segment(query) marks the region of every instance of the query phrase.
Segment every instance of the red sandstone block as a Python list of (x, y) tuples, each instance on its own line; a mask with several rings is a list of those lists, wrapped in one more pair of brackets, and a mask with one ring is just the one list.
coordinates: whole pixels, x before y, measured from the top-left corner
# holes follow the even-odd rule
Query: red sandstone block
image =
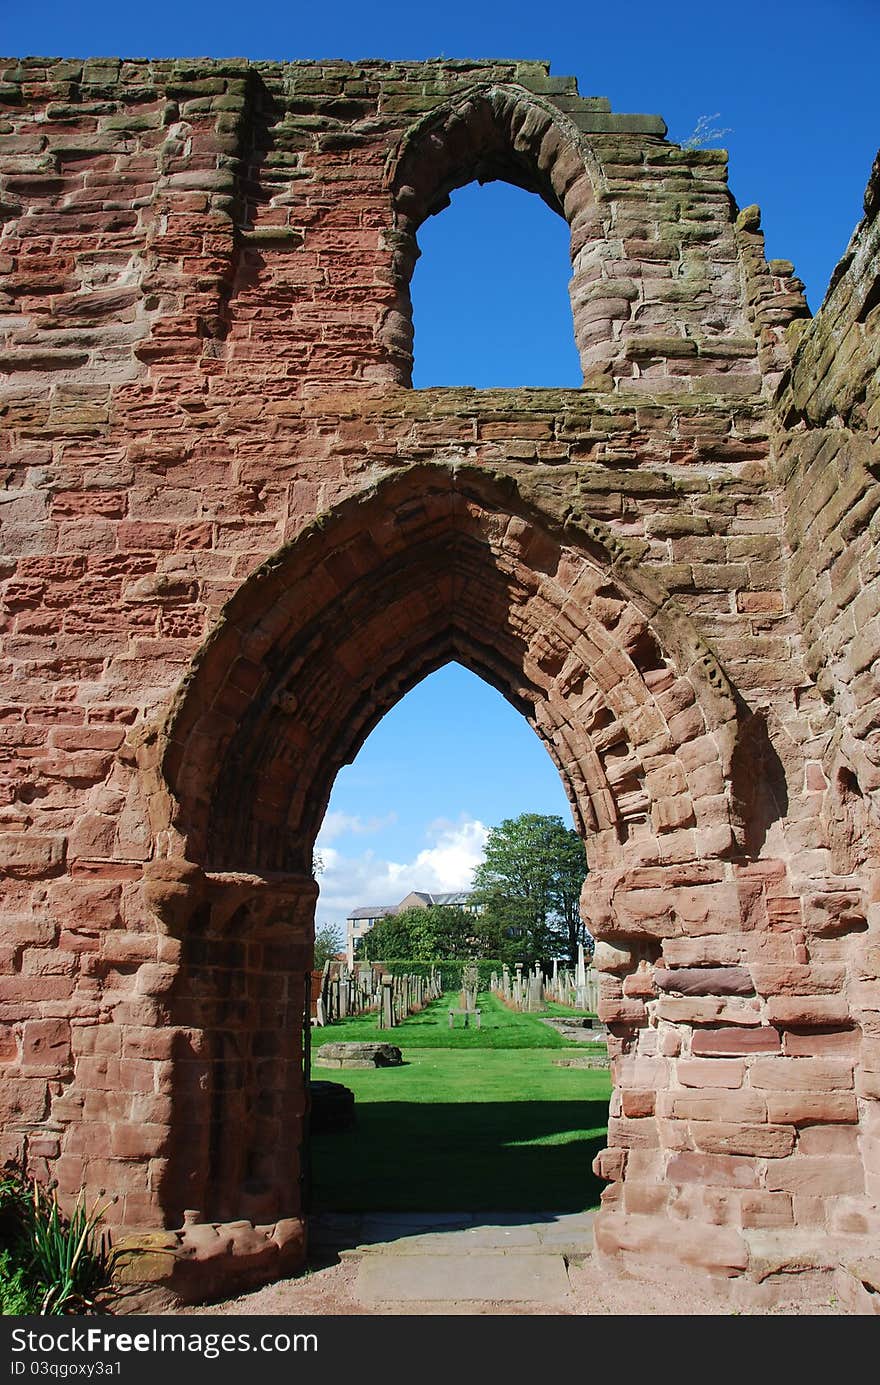
[(847, 1092), (795, 1092), (781, 1093), (769, 1092), (767, 1096), (768, 1121), (796, 1125), (820, 1123), (849, 1123), (858, 1121), (858, 1109), (855, 1095)]
[(856, 1073), (855, 1089), (859, 1097), (874, 1100), (880, 1100), (880, 1073), (861, 1070)]
[(650, 972), (640, 970), (624, 978), (623, 987), (623, 993), (628, 998), (641, 998), (652, 999), (656, 993), (652, 977)]
[(59, 948), (26, 948), (21, 955), (21, 973), (23, 977), (40, 976), (74, 976), (77, 970), (77, 960), (76, 956)]
[(64, 1135), (64, 1149), (66, 1155), (78, 1155), (90, 1158), (108, 1158), (111, 1153), (111, 1128), (105, 1119), (93, 1119), (83, 1122), (78, 1122), (70, 1126)]
[(744, 1228), (769, 1228), (793, 1225), (792, 1194), (781, 1191), (750, 1191), (742, 1193), (740, 1208), (741, 1223)]
[(52, 746), (69, 751), (84, 750), (116, 750), (122, 745), (125, 734), (124, 729), (111, 726), (100, 726), (91, 725), (76, 727), (56, 727), (49, 732), (49, 742)]
[(43, 1135), (31, 1133), (28, 1140), (28, 1159), (38, 1158), (51, 1160), (57, 1158), (60, 1151), (60, 1137), (53, 1135)]
[(71, 1033), (69, 1021), (64, 1020), (32, 1020), (25, 1023), (22, 1033), (22, 1067), (52, 1068), (61, 1071), (69, 1065), (71, 1058)]
[(87, 930), (114, 926), (118, 922), (121, 887), (115, 880), (94, 881), (83, 879), (62, 878), (49, 885), (47, 895), (47, 906), (70, 927), (80, 924)]
[(613, 1060), (612, 1068), (613, 1080), (617, 1085), (654, 1090), (667, 1087), (669, 1082), (669, 1065), (664, 1059), (644, 1056), (639, 1054), (622, 1056)]
[(873, 1175), (880, 1173), (880, 1138), (872, 1138), (863, 1134), (859, 1143), (861, 1153), (866, 1172)]
[(47, 1083), (44, 1077), (35, 1075), (29, 1078), (16, 1079), (5, 1077), (0, 1087), (0, 1124), (18, 1125), (22, 1122), (38, 1123), (45, 1119), (47, 1111)]
[(757, 989), (762, 995), (775, 996), (783, 994), (804, 996), (837, 995), (845, 985), (846, 969), (844, 965), (837, 964), (823, 965), (819, 964), (797, 965), (793, 963), (772, 963), (756, 961), (751, 964), (751, 971)]
[(109, 491), (88, 490), (84, 491), (60, 491), (55, 493), (52, 500), (53, 515), (60, 517), (89, 515), (105, 518), (119, 517), (125, 514), (127, 505), (127, 493), (123, 491)]
[(708, 1153), (737, 1154), (766, 1158), (777, 1158), (790, 1155), (794, 1147), (795, 1130), (792, 1126), (728, 1123), (721, 1121), (695, 1121), (690, 1128), (696, 1150)]
[(0, 1002), (12, 1002), (18, 1004), (64, 1000), (72, 996), (74, 989), (74, 979), (69, 975), (27, 976), (15, 975), (13, 976), (0, 976)]
[(18, 1044), (15, 1027), (10, 1024), (0, 1024), (0, 1064), (11, 1064), (18, 1062)]
[[(665, 1119), (659, 1115), (656, 1118), (659, 1140), (659, 1149), (665, 1152), (693, 1150), (694, 1146), (690, 1133), (690, 1125), (686, 1120)], [(657, 1173), (657, 1177), (662, 1177), (662, 1167)]]
[(682, 1152), (671, 1155), (667, 1167), (667, 1178), (672, 1183), (696, 1183), (711, 1186), (746, 1188), (757, 1188), (759, 1184), (757, 1164), (754, 1159), (731, 1155)]
[(803, 924), (802, 918), (801, 899), (794, 897), (781, 896), (774, 898), (768, 898), (767, 903), (768, 919), (772, 928), (783, 929), (802, 928)]
[(156, 960), (157, 938), (153, 933), (137, 933), (129, 931), (113, 930), (102, 932), (100, 939), (100, 952), (102, 960), (134, 964)]
[(824, 1231), (828, 1224), (828, 1216), (839, 1199), (833, 1199), (823, 1195), (796, 1194), (792, 1198), (795, 1225), (800, 1229), (810, 1229), (817, 1228)]
[(53, 582), (64, 582), (73, 581), (81, 575), (85, 568), (85, 558), (78, 555), (53, 555), (49, 556), (25, 556), (18, 565), (19, 576)]
[(89, 1159), (86, 1166), (85, 1175), (89, 1186), (106, 1190), (108, 1194), (115, 1194), (121, 1196), (129, 1192), (143, 1192), (147, 1186), (148, 1176), (148, 1165), (140, 1161), (128, 1162), (119, 1157)]
[(864, 1175), (860, 1159), (830, 1156), (816, 1157), (797, 1153), (787, 1158), (772, 1161), (767, 1165), (767, 1189), (787, 1191), (800, 1196), (830, 1197), (848, 1194), (859, 1195), (864, 1191)]
[(159, 963), (148, 962), (141, 965), (138, 969), (136, 981), (136, 990), (138, 994), (150, 996), (166, 994), (171, 989), (178, 977), (178, 967)]
[(820, 764), (811, 761), (805, 765), (805, 782), (804, 787), (807, 792), (825, 792), (828, 787), (828, 781)]
[[(138, 1124), (171, 1126), (176, 1104), (171, 1096), (146, 1093), (134, 1093), (129, 1099), (129, 1111), (120, 1113), (118, 1119)], [(207, 1119), (207, 1109), (210, 1099), (206, 1094), (204, 1100)], [(193, 1107), (192, 1114), (196, 1112)]]
[(629, 1120), (625, 1117), (609, 1117), (608, 1136), (610, 1145), (621, 1149), (654, 1148), (659, 1147), (659, 1137), (656, 1122), (651, 1118)]
[(116, 1057), (101, 1055), (85, 1055), (77, 1058), (75, 1069), (77, 1084), (82, 1090), (115, 1091), (120, 1089), (120, 1062)]
[(111, 1225), (117, 1224), (126, 1228), (154, 1228), (162, 1223), (164, 1213), (161, 1199), (154, 1193), (149, 1192), (129, 1191), (124, 1194), (119, 1203), (106, 1218)]
[(592, 1169), (596, 1176), (610, 1182), (614, 1182), (623, 1178), (627, 1163), (628, 1154), (627, 1150), (605, 1148), (596, 1155), (592, 1164)]
[(854, 959), (854, 968), (856, 976), (863, 980), (877, 980), (880, 975), (880, 943), (865, 941), (859, 949)]
[(623, 1115), (628, 1118), (639, 1118), (654, 1115), (655, 1095), (652, 1091), (643, 1091), (623, 1090), (622, 1095), (622, 1105)]
[(781, 1029), (797, 1026), (834, 1026), (845, 1025), (851, 1019), (848, 1001), (845, 996), (785, 996), (771, 996), (767, 1001), (766, 1008), (767, 1017), (771, 1023)]
[(23, 915), (8, 912), (3, 915), (2, 932), (4, 943), (16, 947), (31, 945), (48, 945), (55, 941), (57, 926), (55, 921), (43, 917)]
[(733, 998), (729, 1000), (709, 998), (678, 998), (661, 994), (657, 1007), (657, 1014), (660, 1019), (675, 1023), (705, 1025), (709, 1024), (756, 1026), (760, 1023), (758, 1002)]
[(124, 860), (98, 860), (79, 859), (71, 862), (70, 873), (72, 879), (131, 881), (139, 879), (141, 870), (140, 863)]
[(830, 1058), (791, 1058), (780, 1056), (766, 1059), (760, 1058), (755, 1060), (750, 1069), (750, 1082), (752, 1087), (773, 1091), (785, 1091), (802, 1090), (820, 1093), (836, 1090), (851, 1090), (853, 1086), (853, 1064), (844, 1059)]
[(816, 1125), (804, 1127), (800, 1132), (798, 1139), (798, 1151), (806, 1155), (840, 1155), (850, 1157), (857, 1157), (859, 1153), (859, 1136), (858, 1127), (854, 1125)]
[(654, 1216), (639, 1216), (616, 1211), (604, 1215), (596, 1222), (596, 1239), (598, 1248), (603, 1254), (611, 1256), (631, 1254), (637, 1263), (651, 1263), (690, 1264), (724, 1277), (741, 1273), (748, 1265), (748, 1249), (744, 1240), (733, 1228), (678, 1221), (672, 1233), (668, 1220)]
[(733, 1090), (722, 1088), (712, 1089), (704, 1088), (699, 1090), (662, 1092), (657, 1094), (657, 1113), (661, 1116), (693, 1121), (763, 1122), (766, 1118), (766, 1100), (763, 1094), (744, 1088)]
[(784, 1053), (788, 1056), (836, 1056), (855, 1060), (859, 1054), (859, 1034), (856, 1029), (849, 1028), (839, 1030), (798, 1033), (790, 1030), (785, 1033), (783, 1043)]
[(212, 548), (214, 527), (212, 522), (193, 522), (178, 527), (178, 548), (186, 550), (195, 550)]
[(675, 1074), (679, 1082), (686, 1087), (700, 1088), (704, 1087), (734, 1089), (742, 1086), (745, 1067), (743, 1061), (719, 1059), (680, 1059), (676, 1066)]
[(644, 1005), (641, 1001), (633, 1000), (620, 1000), (600, 998), (597, 1005), (597, 1015), (602, 1022), (609, 1025), (640, 1026), (647, 1024), (647, 1013)]
[(112, 1126), (111, 1139), (111, 1149), (114, 1156), (124, 1158), (144, 1159), (161, 1155), (167, 1151), (170, 1139), (170, 1133), (167, 1125), (131, 1124), (120, 1124)]
[(81, 952), (92, 952), (97, 951), (100, 945), (99, 939), (96, 934), (87, 934), (83, 932), (62, 930), (57, 946), (62, 950), (76, 953)]
[(725, 1027), (693, 1033), (691, 1043), (691, 1051), (694, 1056), (739, 1056), (757, 1053), (778, 1051), (781, 1047), (781, 1039), (777, 1030), (769, 1026), (761, 1025), (754, 1028), (731, 1028)]
[(787, 867), (784, 861), (769, 858), (734, 865), (734, 872), (737, 877), (750, 880), (757, 880), (768, 887), (772, 884), (778, 884), (786, 879), (787, 873)]
[(666, 1027), (659, 1037), (659, 1053), (666, 1058), (674, 1058), (680, 1055), (682, 1044), (682, 1037), (680, 1031)]
[(122, 1026), (113, 1022), (97, 1022), (89, 1015), (89, 1022), (76, 1024), (72, 1031), (72, 1045), (76, 1057), (95, 1055), (118, 1056), (121, 1051), (122, 1035)]
[(59, 1196), (79, 1194), (84, 1182), (84, 1162), (82, 1156), (62, 1154), (54, 1166), (54, 1176), (57, 1181)]
[(744, 1194), (741, 1190), (684, 1184), (672, 1188), (669, 1198), (669, 1211), (671, 1216), (677, 1219), (715, 1225), (740, 1226), (740, 1204)]
[(186, 1032), (172, 1027), (155, 1028), (126, 1026), (122, 1034), (122, 1049), (124, 1057), (149, 1060), (170, 1060), (177, 1049), (181, 1048), (185, 1041)]
[(661, 991), (682, 996), (698, 996), (751, 995), (754, 989), (748, 969), (740, 967), (716, 967), (703, 966), (694, 968), (680, 967), (672, 969), (654, 967), (654, 982)]
[(623, 1186), (623, 1205), (627, 1213), (654, 1215), (664, 1213), (669, 1197), (669, 1188), (652, 1182), (642, 1182), (627, 1178)]
[(780, 614), (784, 609), (784, 599), (782, 593), (777, 591), (742, 591), (737, 593), (737, 609), (745, 614)]
[(118, 547), (118, 550), (136, 552), (174, 552), (176, 538), (176, 524), (166, 523), (123, 521), (114, 526), (114, 544), (110, 547)]
[(39, 879), (56, 874), (62, 869), (66, 846), (66, 837), (59, 835), (40, 835), (36, 833), (15, 833), (5, 832), (0, 834), (0, 871), (13, 878), (22, 879)]

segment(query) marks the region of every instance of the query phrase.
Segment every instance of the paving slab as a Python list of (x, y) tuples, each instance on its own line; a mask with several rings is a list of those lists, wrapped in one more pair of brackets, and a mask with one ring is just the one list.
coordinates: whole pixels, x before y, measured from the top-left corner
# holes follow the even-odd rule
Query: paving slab
[(554, 1303), (564, 1299), (571, 1289), (563, 1257), (514, 1252), (472, 1252), (444, 1255), (366, 1255), (359, 1264), (356, 1293), (365, 1302), (399, 1301), (404, 1302), (464, 1302), (485, 1301)]
[(459, 1254), (477, 1250), (503, 1251), (516, 1249), (524, 1252), (562, 1254), (574, 1258), (582, 1258), (592, 1253), (594, 1211), (575, 1213), (495, 1213), (353, 1214), (322, 1214), (312, 1220), (309, 1240), (313, 1248), (333, 1249), (345, 1258), (366, 1254)]
[(397, 1255), (431, 1254), (436, 1255), (464, 1255), (476, 1250), (483, 1250), (504, 1252), (513, 1249), (538, 1253), (542, 1247), (537, 1229), (533, 1226), (513, 1227), (496, 1227), (481, 1226), (466, 1229), (424, 1233), (401, 1237), (395, 1240), (358, 1246), (353, 1253)]
[(558, 1217), (553, 1223), (535, 1227), (542, 1245), (562, 1250), (570, 1246), (582, 1254), (590, 1253), (593, 1246), (593, 1227), (595, 1211)]

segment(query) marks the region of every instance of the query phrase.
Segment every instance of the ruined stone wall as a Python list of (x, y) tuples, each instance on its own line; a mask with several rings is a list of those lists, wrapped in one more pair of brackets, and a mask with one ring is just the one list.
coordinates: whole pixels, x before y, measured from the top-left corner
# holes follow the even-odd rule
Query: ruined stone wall
[(865, 213), (839, 266), (817, 319), (796, 332), (792, 366), (783, 380), (778, 405), (778, 471), (785, 493), (785, 536), (790, 552), (786, 581), (788, 600), (803, 630), (805, 666), (821, 697), (824, 714), (817, 723), (811, 774), (822, 795), (819, 810), (828, 847), (828, 889), (850, 900), (835, 936), (822, 944), (826, 958), (846, 967), (847, 991), (862, 1034), (856, 1089), (866, 1186), (875, 1203), (880, 1189), (880, 973), (877, 850), (880, 821), (880, 685), (876, 674), (880, 649), (880, 566), (878, 562), (880, 391), (880, 164), (875, 164), (864, 199)]
[[(694, 1264), (719, 1276), (774, 1276), (767, 1236), (815, 1228), (812, 1250), (827, 1271), (829, 1232), (857, 1239), (867, 1228), (854, 1076), (864, 995), (839, 937), (863, 926), (864, 882), (856, 867), (834, 877), (825, 762), (836, 714), (823, 703), (789, 579), (783, 444), (770, 400), (790, 362), (786, 326), (807, 313), (791, 264), (765, 261), (755, 208), (738, 214), (726, 186), (723, 154), (668, 145), (659, 117), (619, 115), (538, 64), (28, 63), (0, 63), (3, 553), (0, 863), (5, 875), (0, 996), (4, 1153), (19, 1152), (70, 1196), (84, 1183), (120, 1193), (115, 1215), (125, 1227), (179, 1227), (184, 1210), (237, 1231), (192, 1225), (164, 1247), (221, 1262), (228, 1247), (258, 1275), (301, 1253), (302, 1021), (315, 894), (310, 853), (335, 774), (404, 691), (445, 660), (456, 657), (500, 688), (536, 728), (560, 770), (591, 862), (583, 910), (602, 944), (603, 1014), (611, 1026), (615, 1085), (599, 1246), (630, 1265)], [(572, 227), (572, 320), (584, 370), (583, 390), (412, 390), (409, 285), (421, 221), (473, 177), (504, 177), (541, 195)]]

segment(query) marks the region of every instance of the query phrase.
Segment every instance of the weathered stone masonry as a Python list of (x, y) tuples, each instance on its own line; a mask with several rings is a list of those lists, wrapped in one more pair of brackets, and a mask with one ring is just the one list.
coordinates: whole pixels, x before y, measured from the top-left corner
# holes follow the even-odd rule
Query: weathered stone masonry
[[(112, 1216), (152, 1248), (136, 1270), (186, 1297), (275, 1274), (301, 1261), (302, 1028), (315, 899), (311, 851), (336, 772), (405, 690), (452, 657), (499, 687), (542, 736), (566, 786), (591, 862), (582, 907), (597, 937), (615, 1081), (597, 1250), (632, 1273), (706, 1272), (745, 1302), (769, 1302), (795, 1270), (804, 1292), (825, 1292), (831, 1274), (852, 1305), (870, 1305), (880, 1196), (880, 959), (876, 838), (880, 800), (877, 512), (877, 169), (859, 228), (819, 315), (811, 321), (790, 263), (765, 260), (756, 207), (738, 213), (727, 189), (724, 153), (671, 146), (659, 117), (617, 115), (538, 63), (396, 64), (64, 61), (0, 62), (0, 333), (3, 556), (0, 863), (4, 876), (0, 992), (2, 1146), (72, 1197), (82, 1185), (119, 1194)], [(420, 224), (463, 182), (501, 177), (538, 193), (572, 228), (572, 315), (585, 378), (583, 390), (412, 390), (409, 286)]]

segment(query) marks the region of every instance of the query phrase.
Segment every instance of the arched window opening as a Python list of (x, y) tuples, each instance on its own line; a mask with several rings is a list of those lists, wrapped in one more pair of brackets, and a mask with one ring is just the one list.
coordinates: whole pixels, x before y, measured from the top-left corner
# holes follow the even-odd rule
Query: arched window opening
[(583, 379), (575, 342), (568, 286), (571, 273), (568, 226), (562, 216), (554, 215), (540, 198), (504, 181), (481, 186), (474, 182), (451, 193), (449, 208), (423, 222), (418, 232), (419, 256), (411, 283), (415, 337), (413, 383), (416, 388), (436, 386), (470, 386), (478, 388), (548, 387), (579, 388)]

